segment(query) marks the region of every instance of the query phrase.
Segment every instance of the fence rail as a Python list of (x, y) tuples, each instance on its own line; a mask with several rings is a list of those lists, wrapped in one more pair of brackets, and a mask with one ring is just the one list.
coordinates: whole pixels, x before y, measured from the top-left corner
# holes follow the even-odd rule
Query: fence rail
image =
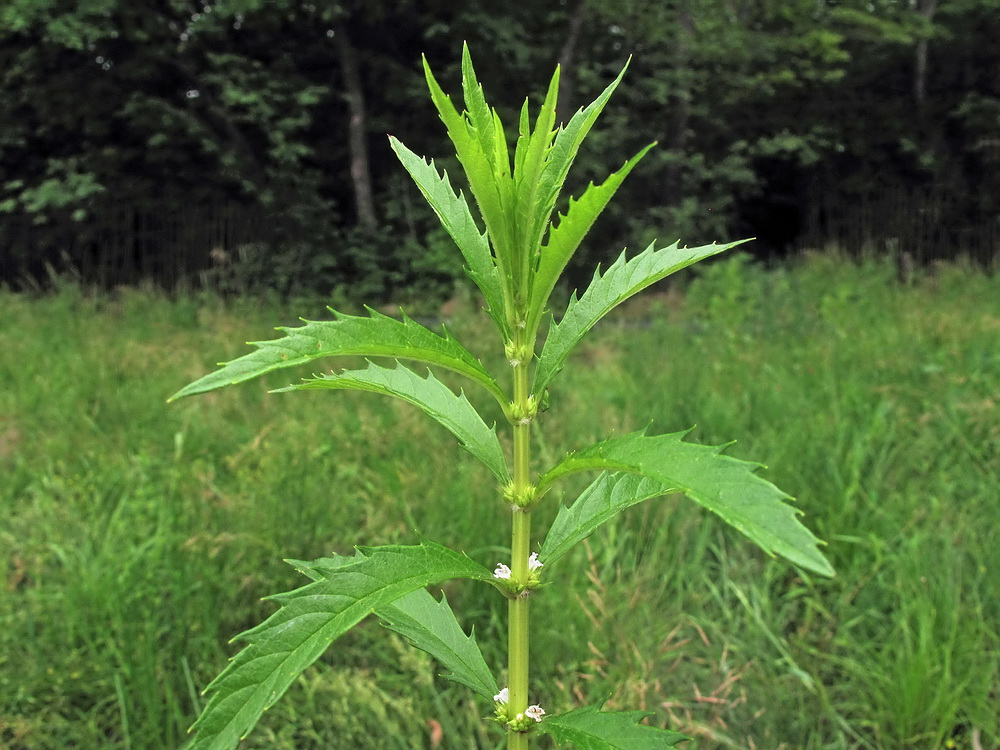
[(173, 211), (159, 211), (118, 205), (79, 221), (68, 215), (51, 218), (39, 225), (31, 215), (0, 216), (0, 279), (15, 288), (45, 280), (50, 269), (75, 276), (85, 283), (104, 288), (150, 281), (170, 290), (197, 284), (200, 275), (249, 244), (272, 241), (263, 211), (232, 202), (206, 206), (195, 206)]
[[(80, 221), (67, 214), (39, 224), (32, 215), (0, 215), (0, 281), (16, 289), (46, 285), (51, 272), (70, 274), (84, 283), (106, 289), (149, 281), (170, 291), (200, 286), (220, 276), (211, 272), (226, 269), (239, 272), (246, 259), (261, 258), (262, 248), (278, 248), (289, 236), (279, 237), (275, 222), (259, 208), (235, 203), (223, 203), (166, 211), (120, 205), (101, 210)], [(994, 269), (1000, 261), (1000, 217), (970, 213), (968, 198), (929, 191), (893, 191), (852, 203), (820, 197), (811, 201), (801, 234), (791, 250), (835, 246), (850, 254), (892, 254), (916, 265), (963, 257)]]
[(820, 196), (811, 201), (803, 232), (795, 243), (796, 249), (836, 247), (852, 255), (887, 254), (908, 258), (915, 264), (922, 265), (939, 260), (969, 259), (985, 267), (994, 267), (1000, 259), (1000, 217), (976, 210), (968, 196), (923, 189), (907, 190), (895, 189), (849, 203), (840, 198), (830, 199)]

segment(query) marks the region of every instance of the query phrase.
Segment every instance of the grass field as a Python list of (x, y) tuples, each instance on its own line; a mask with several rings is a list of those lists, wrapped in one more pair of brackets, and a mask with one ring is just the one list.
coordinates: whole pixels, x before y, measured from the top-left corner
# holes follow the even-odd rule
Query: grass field
[[(696, 426), (689, 439), (715, 444), (738, 439), (728, 452), (768, 464), (765, 476), (795, 496), (840, 575), (832, 581), (809, 577), (764, 554), (683, 499), (669, 498), (637, 506), (561, 561), (533, 609), (534, 692), (550, 711), (607, 698), (611, 707), (647, 709), (655, 722), (691, 733), (693, 749), (999, 748), (1000, 732), (1000, 277), (946, 265), (900, 285), (890, 265), (817, 256), (770, 272), (739, 259), (710, 265), (682, 288), (645, 298), (599, 328), (557, 380), (537, 450), (539, 466), (616, 428), (667, 432)], [(274, 609), (260, 598), (304, 582), (281, 558), (311, 558), (363, 544), (416, 541), (417, 531), (492, 566), (508, 544), (507, 520), (489, 476), (439, 426), (406, 405), (351, 393), (265, 394), (297, 377), (290, 373), (168, 406), (164, 398), (215, 364), (247, 350), (241, 341), (271, 338), (271, 326), (324, 315), (318, 305), (289, 309), (128, 291), (96, 298), (71, 287), (42, 299), (0, 292), (0, 562), (0, 749), (176, 748), (202, 704), (199, 693), (235, 649), (226, 640)], [(333, 647), (264, 719), (245, 748), (495, 748), (502, 738), (480, 718), (493, 710), (436, 675), (434, 663), (371, 621)], [(500, 673), (502, 608), (490, 586), (449, 584), (448, 599)], [(491, 341), (483, 317), (459, 312), (450, 327), (474, 344)]]

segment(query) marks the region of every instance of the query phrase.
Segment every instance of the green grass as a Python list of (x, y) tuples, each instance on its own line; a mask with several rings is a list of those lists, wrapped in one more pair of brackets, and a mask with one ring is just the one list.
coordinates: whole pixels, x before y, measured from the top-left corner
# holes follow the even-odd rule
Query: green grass
[[(557, 379), (538, 452), (546, 462), (615, 430), (673, 431), (697, 425), (690, 439), (713, 444), (738, 439), (729, 452), (767, 464), (766, 476), (794, 495), (840, 575), (833, 581), (811, 578), (767, 556), (681, 498), (652, 501), (630, 511), (559, 562), (533, 610), (534, 692), (550, 712), (610, 697), (610, 707), (641, 707), (695, 737), (695, 748), (972, 748), (974, 732), (987, 750), (1000, 744), (1000, 279), (958, 266), (940, 267), (902, 286), (888, 265), (818, 256), (770, 272), (738, 258), (706, 266), (684, 290), (644, 298), (601, 327)], [(70, 287), (44, 299), (0, 293), (0, 474), (0, 561), (0, 749), (178, 747), (202, 700), (199, 693), (235, 650), (226, 640), (273, 610), (261, 597), (302, 583), (281, 558), (308, 558), (367, 544), (415, 541), (417, 531), (493, 565), (508, 542), (505, 516), (489, 477), (436, 425), (405, 405), (357, 394), (265, 394), (295, 378), (288, 374), (167, 406), (164, 398), (214, 364), (244, 351), (242, 340), (269, 338), (270, 327), (321, 311), (167, 298), (145, 290), (93, 297)], [(501, 738), (478, 718), (492, 710), (435, 675), (435, 665), (371, 621), (342, 639), (265, 718), (246, 748), (494, 748)], [(478, 637), (491, 664), (503, 665), (501, 608), (490, 586), (448, 585), (449, 601)], [(484, 318), (461, 314), (451, 326), (458, 336), (490, 342)]]

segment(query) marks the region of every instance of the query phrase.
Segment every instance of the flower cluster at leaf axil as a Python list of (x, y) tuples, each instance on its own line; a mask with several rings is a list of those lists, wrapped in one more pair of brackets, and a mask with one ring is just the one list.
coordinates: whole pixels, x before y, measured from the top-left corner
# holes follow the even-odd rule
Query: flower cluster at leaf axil
[(528, 575), (527, 580), (522, 582), (514, 580), (512, 569), (503, 563), (498, 563), (493, 573), (493, 578), (497, 580), (500, 587), (510, 596), (524, 596), (527, 592), (540, 586), (540, 569), (545, 565), (538, 560), (538, 553), (531, 553), (528, 559)]
[(508, 687), (504, 687), (498, 694), (494, 695), (495, 706), (495, 720), (499, 723), (503, 724), (516, 731), (527, 731), (535, 724), (541, 722), (546, 712), (538, 704), (533, 704), (523, 711), (511, 716), (508, 709), (509, 695)]

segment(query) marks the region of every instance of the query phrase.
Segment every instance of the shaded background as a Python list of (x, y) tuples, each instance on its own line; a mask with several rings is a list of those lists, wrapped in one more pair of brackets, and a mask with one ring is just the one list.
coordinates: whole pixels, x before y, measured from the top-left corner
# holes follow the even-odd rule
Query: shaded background
[[(511, 127), (525, 92), (541, 93), (556, 62), (563, 63), (562, 115), (591, 100), (633, 55), (629, 74), (581, 152), (569, 192), (606, 175), (653, 138), (660, 144), (627, 180), (569, 269), (577, 282), (628, 246), (680, 238), (691, 244), (756, 234), (749, 251), (700, 264), (607, 318), (578, 349), (554, 391), (537, 457), (546, 464), (613, 431), (694, 429), (689, 438), (765, 464), (761, 474), (794, 496), (839, 574), (821, 581), (769, 557), (692, 504), (669, 497), (626, 512), (568, 555), (533, 614), (534, 689), (551, 713), (608, 699), (608, 708), (651, 710), (650, 723), (690, 733), (698, 750), (995, 750), (1000, 747), (1000, 398), (1000, 278), (997, 268), (1000, 134), (1000, 0), (902, 3), (698, 0), (680, 3), (539, 0), (531, 3), (416, 2), (337, 4), (0, 0), (0, 662), (0, 750), (178, 748), (205, 700), (200, 693), (239, 647), (229, 639), (274, 611), (263, 597), (304, 582), (281, 558), (311, 559), (364, 544), (415, 543), (417, 530), (490, 566), (506, 556), (507, 526), (492, 479), (439, 428), (407, 407), (370, 394), (267, 396), (298, 376), (284, 372), (167, 407), (163, 399), (281, 324), (330, 316), (323, 304), (392, 301), (435, 314), (492, 369), (507, 365), (457, 266), (460, 258), (389, 149), (387, 131), (457, 172), (422, 78), (424, 52), (447, 90), (458, 94), (461, 42), (468, 39), (490, 99)], [(492, 710), (439, 676), (439, 665), (370, 621), (348, 633), (299, 679), (242, 745), (245, 750), (327, 750), (333, 747), (450, 750), (501, 748), (504, 738), (480, 717)], [(505, 663), (505, 629), (493, 588), (447, 584), (448, 599), (493, 666)], [(539, 509), (539, 529), (585, 485), (571, 481)], [(469, 392), (489, 422), (504, 416)]]
[(467, 39), (488, 94), (511, 126), (525, 91), (540, 94), (555, 64), (562, 65), (561, 118), (591, 100), (633, 55), (630, 72), (578, 162), (573, 190), (602, 177), (652, 139), (660, 144), (630, 178), (570, 270), (577, 273), (655, 238), (693, 243), (756, 235), (752, 252), (767, 259), (832, 244), (849, 253), (894, 253), (902, 265), (965, 255), (989, 265), (1000, 243), (1000, 1), (648, 0), (546, 0), (517, 6), (468, 0), (312, 3), (295, 0), (83, 0), (8, 0), (0, 11), (0, 279), (16, 288), (46, 282), (53, 270), (105, 288), (148, 280), (169, 290), (205, 286), (223, 292), (331, 293), (368, 300), (450, 296), (458, 276), (449, 242), (390, 151), (385, 134), (390, 131), (419, 153), (441, 158), (452, 152), (426, 94), (419, 56), (425, 54), (447, 90), (458, 93), (460, 44)]

